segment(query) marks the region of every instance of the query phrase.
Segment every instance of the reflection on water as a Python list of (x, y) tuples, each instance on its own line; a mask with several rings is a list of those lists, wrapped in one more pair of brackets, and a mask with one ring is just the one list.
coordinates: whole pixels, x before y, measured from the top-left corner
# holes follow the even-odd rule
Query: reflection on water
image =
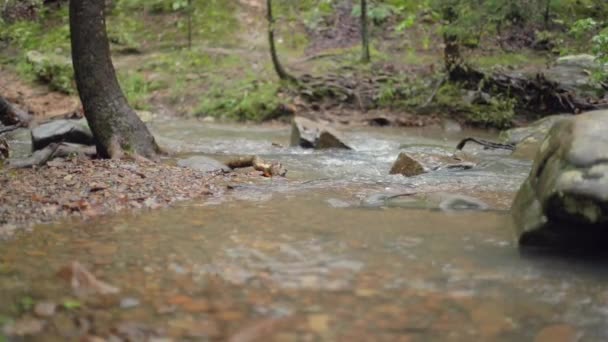
[[(308, 152), (297, 149), (273, 148), (268, 142), (286, 137), (286, 129), (216, 130), (183, 133), (184, 143), (200, 146), (199, 153), (229, 155), (240, 151), (239, 147), (220, 142), (238, 134), (247, 151), (280, 160), (292, 168), (289, 181), (267, 180), (226, 191), (222, 201), (184, 203), (175, 208), (102, 218), (82, 223), (65, 223), (37, 228), (0, 245), (0, 321), (31, 315), (31, 302), (50, 301), (65, 305), (53, 316), (45, 319), (44, 333), (34, 336), (34, 340), (64, 340), (86, 335), (127, 337), (133, 340), (167, 337), (177, 340), (225, 340), (232, 335), (234, 341), (316, 341), (396, 341), (474, 341), (555, 341), (566, 338), (600, 341), (607, 340), (608, 304), (607, 274), (605, 267), (585, 260), (521, 255), (514, 244), (508, 213), (499, 211), (451, 212), (365, 204), (376, 194), (444, 191), (475, 196), (496, 208), (503, 208), (527, 172), (528, 164), (511, 160), (498, 153), (474, 150), (483, 167), (470, 172), (445, 172), (409, 179), (384, 175), (401, 144), (425, 143), (408, 147), (418, 149), (428, 145), (451, 146), (456, 137), (435, 140), (391, 131), (353, 132), (359, 152)], [(55, 275), (61, 267), (76, 259), (99, 278), (121, 289), (120, 295), (75, 298), (69, 285)], [(177, 140), (179, 133), (166, 130), (164, 134)]]

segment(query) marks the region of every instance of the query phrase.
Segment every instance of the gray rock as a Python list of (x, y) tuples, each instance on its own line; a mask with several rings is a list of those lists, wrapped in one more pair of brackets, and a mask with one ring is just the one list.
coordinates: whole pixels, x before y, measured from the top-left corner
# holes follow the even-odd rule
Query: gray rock
[(598, 243), (600, 235), (605, 234), (608, 223), (608, 133), (608, 111), (594, 111), (557, 122), (551, 129), (541, 146), (528, 179), (524, 182), (516, 196), (512, 209), (517, 236), (521, 245), (530, 245), (575, 244), (579, 242), (587, 242)]
[(291, 146), (299, 146), (303, 148), (326, 149), (332, 148), (345, 149), (353, 149), (343, 142), (344, 140), (340, 133), (328, 126), (324, 124), (301, 117), (295, 117), (292, 123)]
[(205, 172), (226, 171), (230, 171), (230, 168), (224, 164), (214, 159), (203, 156), (194, 156), (184, 159), (178, 160), (177, 165), (181, 167), (189, 168), (200, 171)]
[(545, 117), (525, 127), (521, 127), (508, 130), (501, 134), (506, 143), (515, 145), (515, 149), (511, 156), (517, 158), (530, 160), (534, 158), (542, 142), (545, 138), (552, 126), (556, 123), (572, 117), (572, 114), (562, 114)]
[(465, 170), (473, 168), (477, 163), (467, 157), (461, 152), (458, 154), (450, 155), (446, 155), (426, 153), (411, 153), (401, 152), (394, 163), (390, 171), (390, 174), (400, 174), (407, 177), (411, 177), (426, 173), (430, 171), (445, 170)]
[(565, 56), (558, 59), (555, 64), (544, 72), (545, 77), (552, 81), (557, 82), (567, 89), (576, 92), (579, 96), (588, 97), (596, 97), (603, 92), (602, 87), (593, 83), (591, 77), (592, 73), (603, 67), (596, 59), (595, 56), (585, 54), (577, 55)]
[(95, 140), (86, 120), (82, 119), (80, 120), (56, 120), (41, 125), (35, 128), (31, 131), (32, 147), (34, 151), (42, 149), (52, 143), (57, 142), (65, 142), (86, 145), (95, 145)]

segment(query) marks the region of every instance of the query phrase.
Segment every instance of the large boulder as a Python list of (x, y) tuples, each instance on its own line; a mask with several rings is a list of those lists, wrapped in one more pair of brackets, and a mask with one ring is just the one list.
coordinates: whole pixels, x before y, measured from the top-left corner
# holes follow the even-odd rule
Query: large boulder
[(530, 175), (521, 187), (514, 201), (512, 210), (517, 236), (521, 245), (550, 245), (588, 243), (602, 243), (600, 237), (607, 236), (608, 220), (608, 133), (608, 111), (595, 111), (559, 121), (552, 128), (542, 144), (534, 162)]
[(200, 171), (204, 172), (227, 171), (231, 170), (228, 166), (214, 159), (208, 157), (202, 156), (193, 156), (188, 158), (182, 159), (177, 161), (177, 165), (181, 167), (189, 168)]
[(340, 133), (336, 131), (327, 125), (301, 117), (295, 117), (292, 123), (291, 146), (299, 146), (304, 148), (325, 149), (333, 148), (344, 149), (353, 149), (345, 143)]
[(512, 155), (513, 157), (523, 159), (533, 159), (536, 155), (537, 151), (553, 125), (558, 122), (572, 117), (572, 114), (562, 114), (560, 115), (554, 115), (543, 118), (525, 127), (514, 128), (503, 132), (502, 136), (506, 143), (509, 144), (515, 145), (515, 149)]
[(565, 56), (558, 59), (553, 66), (546, 70), (544, 74), (547, 79), (558, 83), (563, 87), (574, 92), (581, 97), (599, 97), (604, 91), (601, 85), (593, 83), (591, 77), (592, 73), (603, 67), (597, 60), (595, 56), (586, 54), (580, 55), (575, 55)]
[(32, 147), (34, 151), (42, 149), (52, 143), (59, 142), (65, 142), (86, 145), (94, 145), (95, 141), (94, 137), (85, 119), (79, 120), (56, 120), (41, 125), (35, 128), (31, 131)]
[(473, 168), (476, 164), (473, 160), (463, 154), (446, 155), (427, 153), (415, 153), (401, 152), (392, 166), (390, 172), (391, 175), (399, 174), (407, 177), (411, 177), (426, 173), (430, 171), (435, 171), (443, 169), (460, 169), (460, 170)]

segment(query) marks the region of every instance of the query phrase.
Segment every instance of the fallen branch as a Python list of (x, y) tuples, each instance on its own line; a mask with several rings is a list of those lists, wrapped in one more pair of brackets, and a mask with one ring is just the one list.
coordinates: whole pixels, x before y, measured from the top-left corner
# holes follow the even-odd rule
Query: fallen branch
[(74, 144), (64, 143), (52, 143), (42, 149), (35, 151), (30, 157), (19, 159), (8, 159), (8, 167), (14, 169), (35, 167), (44, 165), (47, 162), (56, 158), (68, 158), (75, 155), (83, 155), (91, 158), (97, 154), (95, 146), (79, 146)]
[(59, 148), (59, 144), (53, 143), (43, 149), (36, 151), (29, 157), (21, 159), (13, 159), (8, 161), (8, 167), (12, 169), (29, 168), (43, 165), (48, 161), (52, 159), (54, 154), (57, 150)]
[(0, 127), (0, 134), (4, 134), (15, 130), (22, 127), (20, 126), (22, 125), (11, 125), (13, 126)]
[(513, 144), (506, 144), (488, 141), (486, 140), (470, 137), (468, 137), (459, 142), (456, 148), (459, 150), (462, 150), (468, 142), (473, 142), (478, 144), (482, 146), (487, 149), (503, 149), (513, 151), (515, 150), (515, 145)]
[(278, 176), (284, 177), (288, 171), (281, 165), (283, 164), (276, 162), (268, 163), (263, 160), (257, 156), (248, 156), (246, 157), (238, 157), (233, 159), (225, 164), (232, 169), (252, 167), (256, 170), (263, 172), (265, 177), (269, 177)]

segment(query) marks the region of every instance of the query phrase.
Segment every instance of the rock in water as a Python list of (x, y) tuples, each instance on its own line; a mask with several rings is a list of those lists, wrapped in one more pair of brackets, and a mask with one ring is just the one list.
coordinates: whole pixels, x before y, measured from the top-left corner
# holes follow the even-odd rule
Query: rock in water
[(591, 112), (556, 122), (542, 144), (534, 162), (532, 170), (528, 178), (521, 187), (514, 201), (512, 209), (517, 236), (521, 245), (562, 245), (569, 246), (590, 243), (596, 244), (605, 242), (600, 238), (608, 236), (608, 154), (608, 110)]
[(224, 164), (214, 159), (202, 156), (193, 156), (188, 158), (179, 160), (177, 163), (178, 166), (192, 169), (204, 172), (224, 171), (228, 171), (231, 169)]
[(343, 142), (344, 140), (339, 133), (330, 127), (321, 123), (317, 122), (301, 117), (294, 117), (292, 125), (291, 142), (291, 146), (299, 146), (303, 148), (326, 149), (332, 148), (345, 149), (353, 149)]
[(390, 174), (399, 174), (403, 175), (407, 177), (411, 177), (426, 173), (425, 169), (421, 162), (415, 159), (407, 153), (401, 152), (390, 170)]
[(560, 115), (554, 115), (543, 118), (525, 127), (514, 128), (506, 131), (501, 135), (506, 141), (506, 143), (515, 145), (515, 149), (512, 154), (513, 157), (517, 158), (530, 160), (534, 158), (542, 142), (553, 125), (558, 122), (572, 117), (572, 114), (562, 114)]
[(411, 177), (423, 174), (429, 171), (435, 171), (443, 169), (452, 170), (465, 170), (473, 168), (476, 164), (475, 162), (469, 160), (463, 153), (451, 155), (446, 155), (426, 153), (411, 153), (401, 152), (390, 170), (390, 174), (400, 174), (407, 177)]
[(56, 120), (41, 125), (33, 129), (31, 133), (32, 143), (34, 151), (43, 149), (51, 143), (64, 142), (86, 145), (95, 145), (95, 140), (86, 120), (82, 119), (80, 120)]

